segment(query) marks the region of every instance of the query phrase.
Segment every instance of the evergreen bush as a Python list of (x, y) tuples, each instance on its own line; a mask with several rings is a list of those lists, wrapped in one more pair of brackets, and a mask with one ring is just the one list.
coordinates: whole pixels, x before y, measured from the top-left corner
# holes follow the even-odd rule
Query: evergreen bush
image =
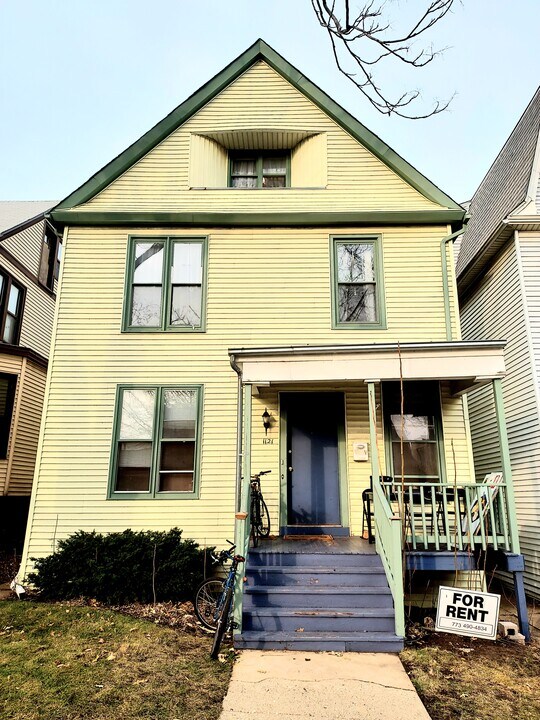
[(28, 579), (37, 589), (44, 600), (63, 600), (80, 598), (91, 599), (114, 605), (138, 602), (184, 601), (191, 598), (197, 585), (203, 579), (205, 557), (211, 555), (194, 541), (182, 539), (182, 531), (176, 527), (166, 532), (148, 531), (135, 532), (129, 529), (108, 534), (80, 531), (58, 543), (58, 550), (45, 558), (33, 558), (35, 569)]

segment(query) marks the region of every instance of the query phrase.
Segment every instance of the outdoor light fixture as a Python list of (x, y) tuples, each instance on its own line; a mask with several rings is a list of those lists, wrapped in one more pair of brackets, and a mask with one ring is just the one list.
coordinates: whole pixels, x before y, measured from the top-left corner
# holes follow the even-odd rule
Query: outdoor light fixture
[(265, 430), (265, 434), (266, 436), (271, 425), (271, 416), (266, 407), (265, 410), (263, 414), (262, 413), (263, 426)]

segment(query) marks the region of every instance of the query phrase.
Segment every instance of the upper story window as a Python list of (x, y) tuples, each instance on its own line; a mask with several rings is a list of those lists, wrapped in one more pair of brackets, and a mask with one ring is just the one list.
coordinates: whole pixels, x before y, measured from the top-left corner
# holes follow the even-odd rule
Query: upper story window
[(2, 271), (0, 274), (0, 336), (3, 342), (11, 344), (18, 344), (20, 335), (21, 323), (24, 300), (24, 288), (13, 280), (11, 276)]
[(357, 236), (353, 237), (332, 237), (331, 257), (332, 261), (332, 323), (334, 328), (368, 329), (382, 329), (386, 327), (384, 299), (381, 238), (377, 236)]
[(153, 238), (131, 238), (128, 253), (127, 283), (126, 287), (123, 329), (127, 331), (204, 331), (205, 290), (206, 282), (206, 238), (157, 237)]
[(54, 291), (54, 282), (58, 279), (62, 248), (62, 244), (59, 238), (53, 230), (46, 224), (44, 232), (42, 249), (39, 272), (39, 282), (50, 290)]
[(247, 152), (230, 154), (230, 169), (229, 186), (233, 188), (279, 188), (290, 187), (290, 153), (274, 154), (252, 152)]

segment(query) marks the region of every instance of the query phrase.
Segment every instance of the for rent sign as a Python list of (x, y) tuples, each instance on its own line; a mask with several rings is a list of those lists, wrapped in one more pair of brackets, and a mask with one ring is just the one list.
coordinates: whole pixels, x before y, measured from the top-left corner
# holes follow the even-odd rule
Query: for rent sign
[(439, 592), (436, 625), (436, 630), (463, 635), (492, 639), (496, 639), (500, 600), (500, 595), (471, 591), (460, 588), (440, 587)]

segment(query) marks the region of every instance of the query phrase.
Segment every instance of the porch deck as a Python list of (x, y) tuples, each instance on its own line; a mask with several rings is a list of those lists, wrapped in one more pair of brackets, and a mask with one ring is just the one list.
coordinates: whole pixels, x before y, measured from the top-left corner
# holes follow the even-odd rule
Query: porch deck
[(306, 554), (344, 554), (367, 555), (376, 554), (375, 546), (364, 539), (356, 536), (357, 537), (336, 537), (330, 540), (307, 540), (303, 538), (296, 540), (289, 540), (282, 537), (278, 537), (262, 540), (257, 550), (260, 553), (283, 553)]

